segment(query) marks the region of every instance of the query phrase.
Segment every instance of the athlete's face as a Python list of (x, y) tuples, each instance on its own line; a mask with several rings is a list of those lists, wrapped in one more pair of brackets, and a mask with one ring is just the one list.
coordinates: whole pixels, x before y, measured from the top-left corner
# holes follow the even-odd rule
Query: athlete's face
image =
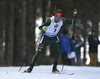
[(56, 21), (59, 22), (57, 21), (61, 20), (61, 17), (59, 17), (55, 16)]
[(56, 12), (55, 14), (55, 18), (57, 22), (61, 19), (62, 13), (60, 12)]

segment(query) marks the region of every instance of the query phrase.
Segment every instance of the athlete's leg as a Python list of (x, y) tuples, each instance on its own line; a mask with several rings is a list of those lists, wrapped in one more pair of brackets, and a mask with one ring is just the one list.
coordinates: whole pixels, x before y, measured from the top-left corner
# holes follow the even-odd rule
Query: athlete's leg
[(60, 58), (61, 53), (60, 44), (59, 40), (56, 38), (54, 38), (52, 44), (55, 49), (56, 49), (57, 53), (56, 54), (54, 63), (52, 72), (59, 71), (57, 69), (57, 65)]
[(27, 73), (31, 72), (38, 58), (42, 52), (44, 48), (48, 45), (48, 41), (47, 43), (48, 40), (43, 36), (41, 40), (37, 50), (35, 54), (32, 59), (29, 69), (28, 69), (23, 72), (29, 72)]

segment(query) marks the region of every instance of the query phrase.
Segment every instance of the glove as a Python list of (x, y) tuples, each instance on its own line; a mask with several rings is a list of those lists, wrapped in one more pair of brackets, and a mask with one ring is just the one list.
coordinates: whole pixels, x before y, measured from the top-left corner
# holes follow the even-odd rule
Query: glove
[(73, 15), (74, 17), (77, 13), (77, 10), (75, 9), (74, 8)]
[(42, 28), (43, 31), (46, 31), (47, 29), (46, 25), (45, 27), (44, 25)]

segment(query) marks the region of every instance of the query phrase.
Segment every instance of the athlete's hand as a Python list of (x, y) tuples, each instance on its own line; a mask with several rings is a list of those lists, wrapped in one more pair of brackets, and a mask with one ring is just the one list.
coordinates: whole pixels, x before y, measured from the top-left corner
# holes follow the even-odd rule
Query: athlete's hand
[(45, 27), (44, 25), (42, 28), (43, 31), (46, 31), (47, 29), (46, 25)]
[(77, 15), (77, 11), (78, 10), (74, 9), (73, 14), (73, 16)]

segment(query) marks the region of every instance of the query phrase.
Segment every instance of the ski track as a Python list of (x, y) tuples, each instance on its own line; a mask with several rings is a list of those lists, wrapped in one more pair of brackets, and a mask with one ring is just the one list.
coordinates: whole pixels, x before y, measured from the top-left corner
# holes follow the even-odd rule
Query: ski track
[[(35, 66), (32, 72), (30, 73), (22, 73), (24, 70), (28, 68), (28, 66), (26, 67), (22, 67), (21, 71), (19, 73), (18, 71), (20, 67), (0, 67), (0, 79), (100, 79), (100, 69), (99, 67), (95, 67), (81, 66), (64, 66), (64, 68), (63, 72), (61, 72), (62, 66), (63, 65), (58, 65), (58, 67), (57, 67), (59, 70), (61, 74), (55, 74), (51, 72), (52, 70), (52, 65), (41, 65), (39, 66)], [(73, 75), (68, 75), (71, 74), (74, 73)]]

